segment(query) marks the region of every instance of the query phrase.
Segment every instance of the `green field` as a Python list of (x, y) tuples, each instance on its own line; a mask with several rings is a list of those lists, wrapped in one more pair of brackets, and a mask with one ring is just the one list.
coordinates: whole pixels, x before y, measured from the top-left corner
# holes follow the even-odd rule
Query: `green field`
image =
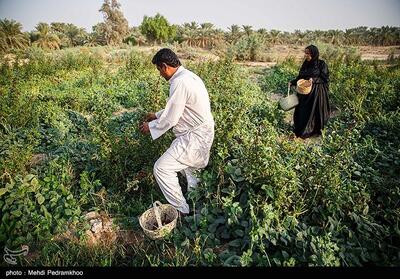
[[(160, 77), (149, 56), (129, 47), (120, 49), (108, 47), (77, 47), (47, 52), (33, 46), (15, 57), (2, 58), (0, 74), (0, 246), (18, 250), (24, 243), (30, 247), (29, 257), (18, 257), (19, 265), (48, 266), (341, 266), (400, 266), (400, 75), (399, 58), (377, 62), (363, 61), (352, 52), (320, 44), (321, 58), (327, 61), (331, 72), (330, 100), (333, 111), (332, 117), (321, 138), (304, 141), (292, 139), (290, 119), (292, 112), (282, 112), (273, 96), (285, 92), (288, 81), (296, 76), (301, 62), (289, 58), (271, 68), (247, 68), (234, 62), (228, 57), (213, 61), (184, 61), (184, 66), (199, 75), (204, 81), (209, 92), (216, 125), (216, 133), (209, 165), (201, 173), (202, 181), (197, 190), (187, 195), (189, 205), (195, 209), (196, 214), (182, 220), (172, 234), (164, 240), (154, 241), (145, 237), (138, 223), (138, 216), (151, 206), (154, 200), (166, 202), (152, 175), (153, 164), (174, 139), (171, 132), (154, 142), (139, 133), (138, 125), (145, 113), (163, 108), (168, 94), (168, 83)], [(113, 226), (95, 242), (88, 238), (89, 225), (83, 216), (92, 210), (113, 221)]]

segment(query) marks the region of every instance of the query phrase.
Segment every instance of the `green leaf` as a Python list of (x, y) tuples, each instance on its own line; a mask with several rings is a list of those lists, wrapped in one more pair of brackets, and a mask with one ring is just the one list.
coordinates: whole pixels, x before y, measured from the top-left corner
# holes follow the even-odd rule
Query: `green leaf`
[(181, 244), (181, 247), (190, 247), (190, 241), (187, 237)]
[(24, 181), (27, 182), (31, 181), (35, 176), (36, 175), (30, 174), (29, 174), (24, 177)]
[(229, 239), (230, 237), (230, 235), (226, 228), (224, 228), (221, 234), (221, 238), (225, 239)]
[(238, 230), (235, 230), (235, 234), (240, 237), (243, 237), (244, 235), (244, 231), (240, 229), (236, 229)]
[(72, 211), (70, 209), (66, 209), (65, 212), (66, 215), (68, 216), (72, 215)]
[(8, 190), (7, 188), (0, 188), (0, 196), (4, 195)]
[(284, 259), (288, 259), (289, 258), (289, 254), (285, 251), (282, 251), (282, 257), (283, 255)]
[(242, 220), (240, 224), (244, 227), (247, 228), (249, 225), (248, 221), (243, 220), (243, 222)]
[(214, 223), (212, 224), (208, 227), (208, 231), (212, 233), (215, 233), (219, 224), (218, 223)]
[(243, 177), (235, 177), (232, 179), (236, 182), (241, 182), (245, 180)]
[(367, 204), (363, 210), (363, 215), (367, 215), (369, 211), (369, 207)]
[(224, 261), (230, 257), (231, 255), (230, 251), (228, 250), (224, 250), (218, 255), (220, 259)]
[(17, 217), (20, 217), (22, 214), (21, 210), (13, 210), (15, 211), (11, 211), (11, 214)]
[(215, 223), (220, 224), (224, 224), (226, 222), (225, 217), (221, 216), (223, 217), (219, 217), (219, 218), (215, 220)]
[(78, 207), (75, 211), (75, 215), (80, 215), (81, 213), (81, 209)]
[(236, 247), (240, 247), (241, 245), (241, 241), (240, 239), (236, 239), (234, 240), (229, 242), (229, 246)]
[(40, 206), (41, 205), (42, 205), (45, 200), (45, 199), (39, 192), (36, 196), (37, 200)]
[(208, 214), (207, 217), (208, 218), (206, 218), (209, 223), (213, 223), (215, 220), (215, 219), (214, 215), (210, 214)]
[(239, 168), (237, 168), (234, 173), (236, 176), (240, 176), (241, 174), (241, 169)]
[(31, 181), (31, 185), (34, 190), (36, 189), (38, 185), (38, 181), (37, 178), (33, 178)]
[(9, 218), (10, 217), (8, 212), (7, 212), (5, 213), (4, 213), (3, 217), (1, 219), (4, 224), (6, 220), (7, 221)]
[(225, 266), (229, 266), (233, 265), (235, 266), (240, 265), (240, 258), (241, 260), (240, 256), (236, 255), (234, 255), (230, 256), (227, 260), (225, 260), (223, 265)]
[(277, 266), (281, 266), (281, 262), (280, 261), (278, 258), (272, 258), (272, 259), (275, 263)]
[(232, 190), (229, 188), (222, 188), (221, 191), (222, 193), (231, 194)]
[(272, 186), (268, 185), (263, 185), (261, 188), (264, 190), (267, 195), (268, 196), (273, 199), (274, 197), (274, 192)]

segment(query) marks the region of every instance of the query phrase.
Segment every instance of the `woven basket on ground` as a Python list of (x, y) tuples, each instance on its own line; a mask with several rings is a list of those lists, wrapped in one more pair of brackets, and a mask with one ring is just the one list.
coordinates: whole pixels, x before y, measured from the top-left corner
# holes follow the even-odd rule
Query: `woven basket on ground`
[(166, 204), (162, 204), (158, 201), (153, 203), (153, 207), (144, 212), (139, 218), (139, 223), (143, 230), (146, 235), (150, 238), (154, 240), (163, 238), (173, 230), (176, 226), (177, 221), (178, 217), (178, 213), (176, 209), (172, 205)]

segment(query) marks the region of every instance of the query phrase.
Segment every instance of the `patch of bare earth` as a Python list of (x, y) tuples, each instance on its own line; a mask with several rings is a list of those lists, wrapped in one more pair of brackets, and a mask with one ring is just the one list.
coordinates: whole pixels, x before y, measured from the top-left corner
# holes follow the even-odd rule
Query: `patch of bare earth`
[(89, 246), (94, 246), (99, 244), (107, 246), (111, 245), (115, 243), (117, 239), (117, 233), (118, 227), (113, 224), (113, 220), (108, 216), (104, 213), (90, 212), (85, 215), (85, 220), (89, 223), (90, 227), (85, 233), (86, 239), (86, 244)]
[(270, 68), (276, 65), (278, 63), (274, 62), (264, 62), (250, 61), (247, 61), (243, 62), (237, 62), (237, 64), (242, 65), (248, 67), (257, 67)]
[(361, 59), (364, 60), (385, 60), (392, 54), (395, 58), (400, 56), (400, 46), (361, 46), (357, 47), (361, 55)]
[[(145, 237), (144, 233), (142, 231), (132, 230), (121, 230), (118, 225), (115, 224), (112, 218), (103, 212), (100, 213), (93, 211), (85, 214), (85, 223), (89, 228), (85, 232), (85, 236), (83, 241), (86, 246), (90, 248), (96, 246), (132, 245), (136, 246), (142, 243)], [(80, 243), (80, 239), (77, 235), (75, 228), (71, 227), (66, 231), (54, 237), (52, 240), (57, 241), (66, 241), (76, 243)]]

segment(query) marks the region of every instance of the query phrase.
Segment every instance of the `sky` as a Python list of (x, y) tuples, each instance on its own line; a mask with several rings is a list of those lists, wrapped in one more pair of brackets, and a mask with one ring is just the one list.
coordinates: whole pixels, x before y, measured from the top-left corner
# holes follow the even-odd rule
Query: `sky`
[[(157, 13), (163, 14), (171, 24), (180, 24), (193, 21), (198, 23), (209, 22), (226, 31), (232, 24), (253, 26), (255, 30), (262, 28), (293, 32), (295, 30), (313, 30), (346, 29), (361, 26), (373, 27), (390, 26), (400, 26), (400, 0), (264, 0), (126, 0), (119, 0), (122, 11), (129, 22), (129, 26), (138, 26), (142, 21), (144, 15), (153, 16)], [(104, 0), (0, 0), (0, 19), (13, 19), (23, 24), (23, 31), (32, 31), (39, 22), (59, 22), (72, 23), (90, 32), (93, 25), (103, 21), (103, 15), (98, 11)]]

